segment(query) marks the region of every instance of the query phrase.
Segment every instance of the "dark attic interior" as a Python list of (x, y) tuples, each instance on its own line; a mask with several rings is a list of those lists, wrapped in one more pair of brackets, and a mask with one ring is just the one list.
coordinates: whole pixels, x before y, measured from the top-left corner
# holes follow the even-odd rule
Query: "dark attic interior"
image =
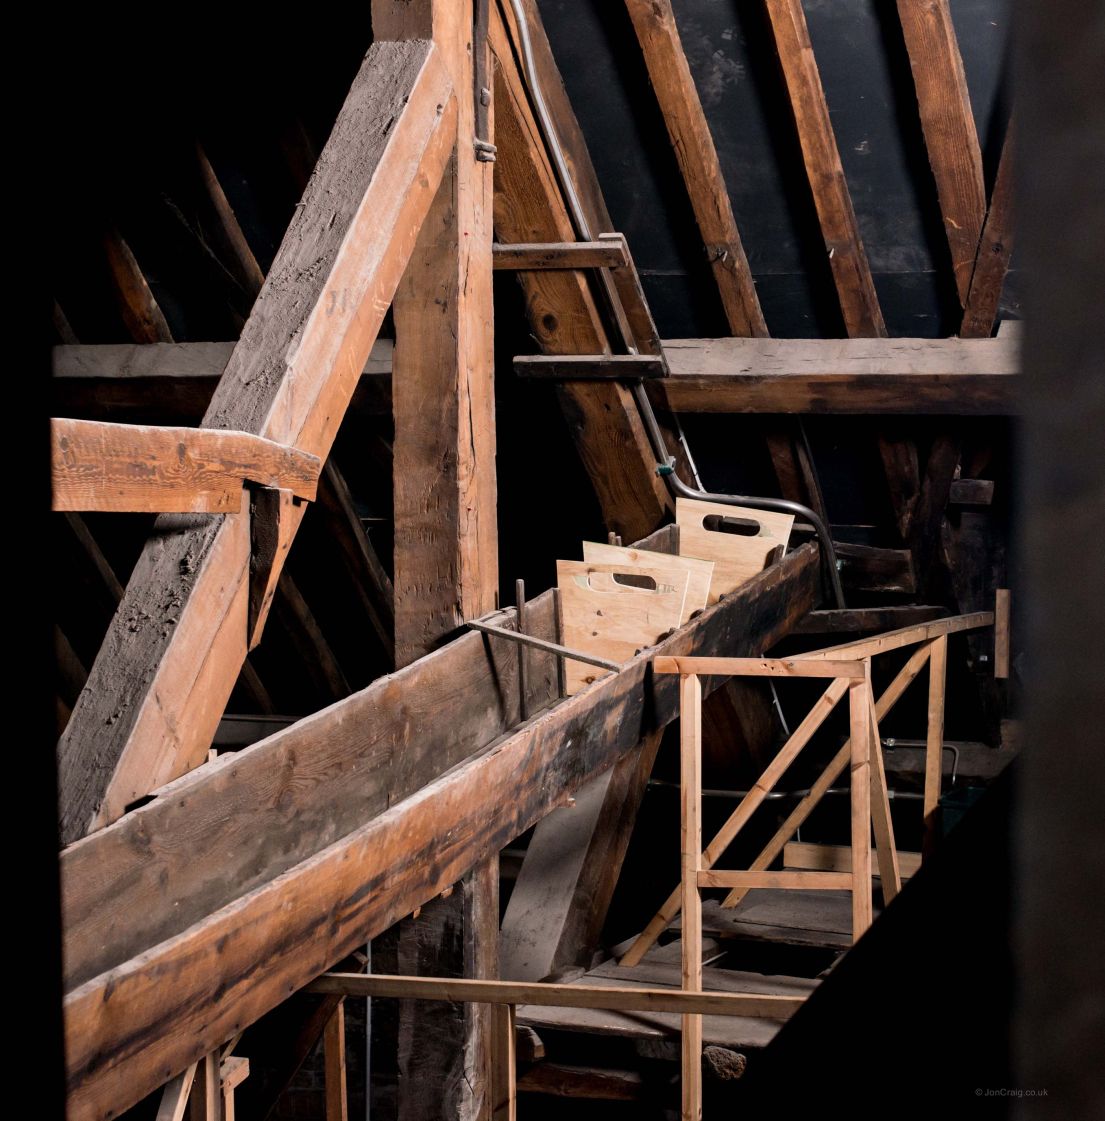
[(1084, 1118), (1103, 1117), (1105, 754), (1101, 728), (1105, 385), (1105, 5), (1091, 0), (375, 0), (330, 11), (73, 14), (49, 35), (41, 295), (53, 306), (35, 467), (38, 556), (25, 594), (50, 610), (28, 633), (50, 668), (27, 657), (36, 744), (23, 763), (35, 824), (23, 844), (39, 910), (27, 951), (39, 1115), (102, 1121), (484, 1121), (668, 1119), (913, 1115)]

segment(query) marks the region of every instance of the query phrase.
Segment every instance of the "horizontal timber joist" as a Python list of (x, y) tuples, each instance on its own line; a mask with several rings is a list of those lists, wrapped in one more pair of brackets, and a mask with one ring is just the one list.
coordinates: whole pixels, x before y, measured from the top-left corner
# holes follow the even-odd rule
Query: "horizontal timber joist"
[(298, 498), (314, 501), (321, 464), (318, 457), (249, 433), (220, 430), (165, 427), (55, 418), (51, 420), (51, 464), (52, 506), (53, 510), (176, 513), (236, 513), (242, 510), (245, 482), (290, 491)]
[[(181, 342), (137, 344), (74, 344), (54, 346), (51, 356), (50, 402), (52, 415), (118, 419), (136, 415), (148, 418), (197, 423), (206, 410), (237, 343), (231, 342)], [(394, 346), (391, 339), (376, 339), (354, 393), (354, 406), (363, 411), (391, 415), (390, 379)]]
[(721, 338), (664, 340), (670, 375), (658, 388), (673, 411), (691, 413), (802, 413), (1003, 415), (1016, 412), (1019, 351), (1015, 339), (937, 339), (897, 338), (810, 339)]
[[(370, 47), (204, 417), (202, 427), (246, 431), (326, 459), (456, 141), (457, 102), (447, 68), (432, 42), (375, 43)], [(59, 746), (60, 831), (65, 843), (117, 819), (132, 802), (202, 762), (251, 642), (256, 640), (289, 545), (304, 511), (293, 506), (282, 521), (263, 600), (250, 600), (250, 541), (247, 515), (172, 515), (161, 518), (143, 551)]]
[[(343, 775), (335, 776), (333, 756), (316, 766), (314, 756), (361, 725), (350, 718), (363, 693), (302, 722), (310, 732), (266, 760), (268, 804), (257, 807), (244, 795), (236, 832), (238, 841), (276, 823), (268, 858), (278, 861), (254, 886), (207, 914), (177, 916), (178, 932), (141, 950), (122, 928), (111, 936), (115, 945), (128, 945), (126, 957), (71, 991), (65, 1002), (71, 1121), (106, 1118), (126, 1107), (260, 1016), (358, 946), (447, 888), (482, 860), (495, 853), (640, 742), (641, 735), (673, 720), (678, 714), (677, 681), (652, 677), (651, 657), (722, 651), (751, 655), (771, 646), (814, 606), (818, 577), (817, 548), (804, 545), (611, 675), (540, 713), (434, 779), (385, 809), (366, 809), (357, 828), (280, 872), (282, 840), (304, 835), (304, 820), (326, 820), (335, 786), (356, 776), (359, 751), (352, 747)], [(165, 913), (190, 905), (173, 878), (200, 861), (195, 851), (153, 825), (157, 802), (129, 841), (136, 864), (129, 896)], [(233, 762), (187, 778), (167, 794), (179, 803), (172, 812), (214, 821), (213, 802), (227, 799)], [(108, 865), (107, 847), (147, 811), (140, 810), (83, 843), (85, 867)], [(218, 890), (233, 892), (233, 843), (222, 845), (206, 875)], [(106, 883), (100, 902), (121, 912), (121, 925), (140, 919)], [(392, 699), (391, 728), (401, 730), (410, 717), (406, 689)], [(427, 681), (427, 699), (441, 722), (456, 722), (453, 707), (440, 705)], [(439, 771), (452, 761), (430, 757), (422, 763)], [(242, 754), (274, 752), (269, 740)], [(474, 634), (461, 641), (497, 642)], [(74, 884), (71, 867), (65, 874), (68, 891)]]

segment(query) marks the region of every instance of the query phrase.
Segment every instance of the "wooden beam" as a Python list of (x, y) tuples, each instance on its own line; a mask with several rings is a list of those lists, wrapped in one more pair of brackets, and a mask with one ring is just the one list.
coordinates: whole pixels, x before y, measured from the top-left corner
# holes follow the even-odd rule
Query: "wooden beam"
[(627, 0), (627, 6), (694, 213), (731, 334), (741, 336), (766, 336), (768, 332), (739, 233), (717, 153), (679, 35), (670, 0)]
[(127, 328), (137, 343), (172, 343), (173, 337), (167, 322), (131, 249), (118, 230), (110, 229), (104, 234), (104, 249), (120, 312)]
[(600, 1008), (613, 1010), (755, 1016), (769, 1019), (786, 1020), (805, 1002), (805, 998), (758, 993), (706, 992), (661, 988), (513, 982), (498, 980), (328, 973), (307, 985), (310, 992), (370, 997), (553, 1007)]
[[(701, 993), (703, 963), (702, 902), (698, 879), (703, 867), (702, 834), (702, 707), (703, 685), (701, 678), (693, 675), (680, 676), (680, 857), (683, 924), (681, 944), (681, 983), (683, 990), (696, 994)], [(684, 1008), (681, 1023), (681, 1086), (682, 1116), (685, 1121), (699, 1121), (702, 1114), (702, 1018), (699, 1009)]]
[[(851, 872), (851, 849), (847, 846), (802, 842), (788, 842), (783, 849), (783, 865), (788, 868), (842, 872)], [(921, 857), (920, 853), (899, 852), (900, 872), (902, 880), (908, 879), (920, 869)]]
[(1004, 679), (1010, 677), (1011, 653), (1011, 591), (1007, 588), (997, 588), (995, 594), (995, 648), (994, 677)]
[[(204, 428), (242, 430), (326, 458), (455, 140), (456, 104), (449, 75), (432, 43), (376, 43), (370, 48), (205, 417)], [(247, 649), (249, 536), (242, 514), (164, 519), (145, 548), (59, 748), (62, 838), (68, 842), (117, 818), (132, 801), (202, 761)], [(286, 535), (293, 536), (302, 511), (292, 511)]]
[[(162, 922), (159, 945), (121, 930), (114, 941), (129, 951), (95, 951), (102, 972), (70, 992), (66, 1006), (71, 1119), (81, 1121), (127, 1107), (217, 1042), (255, 1019), (328, 966), (449, 886), (487, 856), (497, 852), (592, 776), (612, 765), (648, 731), (663, 726), (676, 715), (675, 681), (650, 678), (651, 655), (700, 653), (751, 640), (766, 648), (812, 605), (818, 579), (816, 548), (798, 549), (612, 675), (549, 709), (425, 787), (418, 781), (411, 796), (372, 817), (366, 810), (351, 831), (307, 830), (305, 821), (330, 822), (330, 794), (314, 802), (317, 782), (292, 783), (289, 775), (298, 767), (325, 776), (314, 755), (338, 737), (337, 728), (365, 729), (365, 722), (348, 719), (356, 697), (308, 719), (308, 748), (285, 756), (278, 773), (281, 791), (296, 791), (294, 811), (285, 801), (268, 820), (284, 819), (283, 833), (327, 845), (271, 879), (271, 869), (231, 892), (226, 904)], [(234, 762), (266, 750), (263, 743), (181, 782), (174, 811), (210, 820), (205, 789), (225, 787)], [(153, 874), (154, 895), (144, 892), (147, 913), (190, 910), (172, 874)], [(98, 858), (106, 839), (119, 838), (133, 828), (125, 821), (80, 845), (92, 867), (112, 867)], [(248, 800), (232, 823), (242, 839), (264, 833)], [(184, 867), (197, 861), (193, 850), (152, 853), (148, 847), (143, 863), (168, 858)], [(339, 775), (339, 786), (369, 768), (361, 751), (355, 751), (356, 767)], [(451, 709), (443, 721), (439, 694), (432, 698), (436, 726), (456, 719)], [(265, 847), (278, 870), (283, 858), (275, 837)], [(141, 923), (115, 901), (113, 909)], [(506, 691), (516, 704), (517, 685)]]
[(1013, 127), (1011, 122), (1005, 141), (989, 206), (974, 260), (959, 333), (963, 338), (990, 338), (998, 314), (1002, 292), (1012, 253), (1014, 236), (1013, 222), (1015, 149)]
[[(498, 239), (507, 243), (549, 243), (575, 240), (576, 236), (535, 118), (516, 55), (513, 15), (497, 0), (491, 13), (490, 42), (495, 64), (494, 97), (498, 154), (495, 166), (494, 226)], [(578, 449), (593, 484), (607, 527), (629, 541), (645, 536), (667, 517), (673, 505), (662, 479), (656, 476), (654, 455), (630, 392), (620, 385), (590, 384), (561, 386), (557, 392)], [(551, 270), (520, 273), (531, 331), (542, 353), (590, 355), (612, 351), (599, 309), (584, 274), (574, 271)], [(534, 7), (528, 0), (525, 7), (544, 92), (595, 231), (613, 231), (595, 175)]]
[[(145, 423), (200, 422), (236, 344), (232, 342), (186, 342), (182, 343), (61, 345), (51, 349), (52, 376), (49, 389), (53, 415), (113, 420), (135, 416)], [(391, 339), (376, 339), (354, 394), (354, 407), (368, 414), (391, 413), (390, 385), (393, 345)]]
[(738, 675), (754, 676), (864, 679), (863, 667), (858, 662), (841, 659), (812, 661), (796, 659), (741, 658), (731, 657), (656, 657), (652, 668), (656, 674)]
[(626, 266), (628, 259), (624, 242), (613, 240), (596, 240), (592, 241), (576, 241), (542, 244), (505, 244), (496, 242), (493, 246), (493, 269), (498, 270), (522, 271), (527, 270), (614, 268)]
[(764, 0), (794, 118), (808, 178), (848, 336), (885, 336), (886, 330), (846, 182), (820, 78), (800, 0)]
[(921, 123), (949, 246), (957, 291), (962, 304), (966, 301), (986, 208), (986, 200), (981, 152), (965, 76), (948, 0), (898, 0), (897, 8), (914, 81)]
[(290, 491), (301, 499), (314, 500), (321, 465), (318, 457), (248, 433), (204, 429), (168, 428), (55, 418), (51, 420), (53, 510), (173, 513), (240, 513), (245, 482)]
[(901, 414), (951, 413), (973, 415), (1015, 413), (1019, 366), (1017, 342), (1011, 339), (764, 339), (665, 339), (669, 376), (654, 388), (674, 411), (688, 413), (878, 413)]
[(569, 382), (579, 380), (596, 381), (663, 377), (666, 371), (662, 358), (646, 354), (627, 355), (526, 355), (514, 357), (514, 373), (523, 378), (544, 379)]
[(791, 656), (799, 660), (819, 660), (838, 661), (842, 659), (864, 658), (874, 656), (950, 634), (992, 625), (994, 620), (993, 612), (977, 612), (940, 619), (905, 627), (868, 638)]
[(931, 621), (947, 614), (945, 607), (910, 605), (904, 607), (837, 609), (813, 611), (795, 627), (794, 634), (846, 634), (889, 630)]

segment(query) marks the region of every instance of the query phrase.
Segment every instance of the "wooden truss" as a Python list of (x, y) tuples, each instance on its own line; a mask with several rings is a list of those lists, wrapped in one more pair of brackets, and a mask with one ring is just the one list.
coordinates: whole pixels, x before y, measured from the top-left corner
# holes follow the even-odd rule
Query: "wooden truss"
[[(527, 84), (514, 3), (373, 0), (374, 39), (266, 277), (221, 202), (239, 273), (257, 298), (237, 344), (176, 344), (126, 241), (112, 232), (106, 250), (136, 348), (59, 347), (54, 393), (60, 408), (97, 396), (130, 408), (138, 381), (169, 387), (191, 429), (54, 421), (54, 507), (60, 511), (143, 511), (161, 514), (123, 591), (77, 517), (69, 522), (119, 605), (59, 744), (68, 1080), (74, 1121), (112, 1117), (173, 1078), (162, 1105), (177, 1117), (192, 1081), (213, 1096), (242, 1076), (226, 1046), (243, 1029), (376, 934), (433, 899), (579, 790), (592, 798), (577, 818), (580, 848), (548, 923), (558, 933), (549, 960), (579, 948), (579, 900), (593, 888), (601, 921), (664, 727), (678, 712), (675, 684), (652, 676), (651, 660), (728, 653), (754, 658), (806, 619), (817, 602), (817, 550), (805, 545), (581, 694), (562, 701), (555, 657), (477, 633), (436, 648), (467, 619), (517, 631), (518, 612), (498, 612), (491, 275), (494, 268), (516, 270), (543, 367), (560, 362), (557, 390), (610, 531), (655, 550), (676, 551), (672, 504), (625, 377), (656, 373), (655, 402), (675, 411), (1006, 413), (1011, 410), (1012, 342), (989, 339), (1009, 255), (1010, 142), (987, 210), (965, 91), (949, 106), (938, 101), (928, 77), (933, 56), (962, 78), (945, 2), (932, 5), (932, 28), (905, 2), (900, 6), (964, 313), (962, 338), (931, 347), (923, 360), (887, 340), (798, 2), (766, 1), (849, 341), (825, 346), (770, 340), (669, 3), (627, 0), (734, 339), (660, 341), (623, 239), (615, 232), (535, 8), (522, 0), (536, 67), (592, 236), (580, 240)], [(201, 767), (240, 671), (263, 709), (266, 693), (245, 659), (260, 639), (307, 503), (317, 501), (337, 525), (357, 523), (347, 487), (328, 456), (354, 394), (394, 414), (395, 581), (392, 585), (359, 531), (346, 536), (345, 558), (398, 672), (351, 696), (331, 667), (335, 704), (234, 755)], [(914, 448), (882, 442), (914, 589), (932, 561), (959, 451), (949, 436), (920, 473)], [(836, 756), (814, 789), (827, 790), (926, 661), (942, 680), (946, 633), (985, 622), (971, 615), (908, 639), (922, 644), (884, 695), (853, 715), (867, 729)], [(784, 493), (824, 512), (814, 469), (788, 429), (768, 439)], [(551, 593), (525, 604), (525, 631), (549, 643), (558, 639)], [(898, 883), (884, 797), (872, 803), (885, 888)], [(932, 686), (925, 814), (935, 806), (941, 694)], [(607, 270), (628, 309), (620, 338), (603, 306), (593, 270)], [(757, 707), (731, 683), (718, 690), (720, 721), (736, 728)], [(817, 798), (811, 794), (752, 868), (757, 884)], [(799, 671), (825, 675), (882, 651), (853, 645)], [(867, 844), (851, 852), (850, 884), (866, 876)], [(513, 1006), (521, 992), (481, 989), (481, 1000)], [(389, 307), (395, 316), (395, 347), (376, 337)], [(332, 982), (329, 993), (360, 991), (378, 979)], [(426, 697), (453, 701), (447, 719)]]

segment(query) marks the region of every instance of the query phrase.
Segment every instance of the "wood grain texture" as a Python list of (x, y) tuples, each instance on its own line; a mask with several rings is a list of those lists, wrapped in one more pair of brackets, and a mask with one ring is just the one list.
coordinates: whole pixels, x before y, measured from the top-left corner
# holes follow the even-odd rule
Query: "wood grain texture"
[[(676, 504), (676, 519), (680, 529), (680, 550), (682, 555), (713, 561), (714, 567), (708, 602), (714, 603), (762, 570), (773, 552), (781, 546), (785, 549), (794, 520), (793, 516), (707, 502), (679, 497)], [(750, 535), (736, 534), (708, 528), (707, 521), (712, 518), (731, 519), (749, 524), (755, 531)]]
[(800, 0), (764, 0), (797, 129), (797, 133), (833, 279), (835, 283), (847, 334), (851, 336), (885, 336), (886, 330), (846, 182), (820, 78)]
[(137, 343), (171, 343), (173, 338), (170, 328), (129, 245), (117, 230), (111, 229), (104, 234), (104, 248), (110, 277), (112, 281), (120, 313), (129, 332)]
[(493, 269), (499, 270), (525, 271), (529, 270), (613, 268), (626, 265), (628, 260), (624, 240), (595, 240), (539, 244), (507, 244), (496, 242), (493, 246)]
[(966, 301), (986, 210), (986, 199), (981, 152), (961, 58), (948, 0), (898, 0), (897, 6), (917, 98), (918, 109), (951, 256), (957, 290), (961, 303)]
[(683, 179), (731, 333), (740, 336), (766, 336), (768, 332), (739, 233), (717, 154), (679, 35), (670, 0), (627, 0), (627, 6)]
[[(456, 108), (448, 75), (431, 43), (374, 44), (369, 50), (204, 419), (204, 427), (247, 431), (325, 458), (410, 253), (454, 141)], [(62, 840), (70, 841), (118, 817), (129, 803), (202, 761), (245, 654), (248, 541), (235, 516), (200, 516), (162, 520), (143, 552), (58, 750)]]
[[(143, 953), (90, 980), (68, 995), (66, 1024), (71, 1119), (103, 1118), (133, 1103), (220, 1040), (249, 1023), (360, 944), (449, 886), (486, 856), (502, 848), (593, 775), (612, 765), (647, 732), (673, 719), (676, 708), (674, 681), (649, 682), (648, 658), (642, 654), (617, 675), (556, 706), (316, 854)], [(812, 605), (817, 581), (816, 549), (805, 546), (681, 629), (661, 646), (661, 653), (695, 653), (749, 641), (767, 647)]]
[(314, 500), (321, 464), (317, 456), (248, 433), (181, 428), (168, 428), (55, 418), (51, 420), (51, 478), (54, 510), (174, 513), (240, 513), (245, 482), (290, 491), (301, 499)]
[(861, 339), (840, 340), (665, 339), (670, 375), (651, 389), (675, 411), (697, 413), (771, 413), (1004, 414), (1016, 412), (1019, 362), (1015, 339)]
[(958, 333), (965, 338), (990, 338), (998, 314), (1002, 292), (1012, 253), (1014, 237), (1014, 193), (1015, 135), (1010, 122), (1003, 149), (994, 186), (970, 276), (970, 284), (965, 298), (963, 319)]
[[(690, 577), (688, 570), (665, 565), (661, 567), (632, 566), (626, 573), (617, 563), (607, 564), (558, 560), (556, 565), (562, 639), (566, 645), (620, 663), (634, 656), (637, 651), (654, 645), (659, 637), (680, 625)], [(566, 667), (566, 691), (570, 696), (610, 672), (581, 663), (569, 660)], [(649, 582), (649, 586), (635, 586), (627, 582), (627, 577)]]
[[(495, 62), (494, 92), (498, 154), (495, 166), (494, 221), (497, 238), (508, 243), (545, 243), (575, 240), (576, 236), (532, 111), (512, 43), (513, 17), (496, 2), (490, 23), (490, 43)], [(594, 486), (607, 526), (627, 540), (637, 540), (654, 530), (672, 507), (665, 483), (655, 475), (654, 455), (629, 390), (612, 385), (564, 385), (557, 392), (578, 450)], [(597, 354), (611, 352), (602, 317), (585, 276), (578, 272), (551, 270), (519, 273), (530, 327), (538, 348), (545, 354)], [(544, 91), (555, 117), (558, 133), (595, 230), (612, 231), (597, 181), (533, 5), (526, 5)]]
[(670, 569), (688, 574), (687, 589), (680, 624), (684, 623), (707, 606), (714, 565), (712, 561), (676, 555), (671, 555), (630, 547), (624, 547), (585, 541), (582, 546), (584, 562), (629, 567), (630, 571), (640, 568), (649, 568), (663, 570)]
[[(703, 862), (702, 841), (702, 680), (694, 675), (680, 677), (680, 788), (681, 822), (680, 841), (681, 899), (684, 922), (681, 943), (682, 989), (696, 994), (702, 992), (703, 946), (702, 921), (702, 903), (699, 880)], [(701, 1011), (686, 1009), (682, 1018), (681, 1049), (681, 1096), (683, 1121), (699, 1121), (702, 1115), (702, 1069), (701, 1062), (703, 1029)]]

